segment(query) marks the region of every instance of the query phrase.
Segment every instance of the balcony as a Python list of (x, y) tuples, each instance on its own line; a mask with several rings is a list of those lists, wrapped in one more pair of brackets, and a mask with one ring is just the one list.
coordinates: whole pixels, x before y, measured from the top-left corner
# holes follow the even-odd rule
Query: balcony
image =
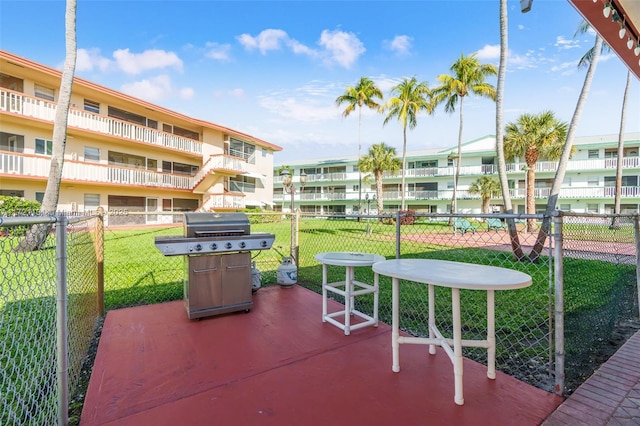
[(241, 210), (245, 208), (245, 196), (244, 194), (229, 192), (217, 194), (211, 194), (197, 211), (203, 211), (205, 212), (219, 210)]
[[(613, 198), (615, 194), (615, 187), (571, 187), (561, 188), (559, 198), (564, 199), (598, 199)], [(358, 192), (348, 192), (300, 193), (296, 192), (294, 200), (298, 202), (339, 201), (358, 201)], [(453, 189), (444, 190), (410, 190), (405, 192), (405, 200), (451, 200), (453, 196)], [(621, 198), (640, 198), (640, 187), (634, 186), (625, 186), (621, 188)], [(385, 202), (392, 202), (401, 200), (402, 191), (383, 191), (383, 198)], [(466, 190), (459, 189), (457, 193), (457, 199), (461, 200), (466, 199), (481, 199), (480, 195), (470, 193)], [(534, 199), (547, 199), (552, 188), (535, 188), (534, 193)], [(527, 191), (523, 188), (510, 189), (510, 195), (512, 199), (524, 199)], [(279, 191), (275, 191), (273, 197), (274, 202), (290, 201), (290, 195), (285, 196)]]
[[(116, 185), (129, 185), (191, 190), (193, 183), (193, 176), (163, 173), (140, 168), (135, 168), (113, 165), (107, 165), (66, 159), (64, 163), (62, 177), (63, 182), (83, 182)], [(49, 178), (50, 158), (48, 157), (5, 152), (0, 152), (0, 174), (12, 175), (23, 178)]]
[[(80, 129), (134, 141), (177, 150), (191, 154), (202, 154), (202, 142), (164, 132), (158, 130), (75, 108), (69, 108), (68, 123), (69, 128)], [(48, 101), (5, 89), (0, 89), (0, 111), (54, 123), (56, 104)]]
[(233, 176), (246, 173), (245, 162), (242, 158), (228, 155), (219, 154), (210, 156), (206, 163), (200, 169), (194, 177), (193, 191), (199, 193), (204, 193), (214, 184), (220, 181), (222, 177)]

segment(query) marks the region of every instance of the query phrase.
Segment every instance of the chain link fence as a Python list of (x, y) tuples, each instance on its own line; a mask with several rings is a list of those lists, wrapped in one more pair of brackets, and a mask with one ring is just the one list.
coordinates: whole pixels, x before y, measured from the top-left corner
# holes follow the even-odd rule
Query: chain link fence
[[(252, 232), (269, 232), (277, 236), (271, 249), (252, 253), (253, 262), (261, 273), (261, 286), (277, 285), (277, 270), (284, 256), (298, 259), (298, 284), (321, 294), (322, 270), (314, 255), (328, 251), (352, 251), (374, 253), (389, 258), (399, 257), (441, 259), (506, 267), (525, 272), (533, 277), (533, 285), (528, 288), (496, 293), (496, 368), (544, 390), (570, 393), (606, 359), (620, 329), (638, 320), (637, 270), (638, 216), (575, 215), (561, 212), (549, 219), (541, 215), (468, 215), (406, 214), (391, 216), (314, 216), (279, 213), (248, 213)], [(130, 214), (134, 218), (118, 217), (119, 225), (101, 229), (101, 217), (79, 218), (65, 226), (64, 251), (69, 321), (68, 403), (81, 405), (83, 383), (86, 388), (91, 361), (88, 346), (96, 334), (96, 323), (106, 310), (182, 299), (185, 256), (165, 256), (153, 245), (157, 236), (184, 236), (182, 214), (162, 214), (170, 219), (151, 224), (158, 215)], [(56, 282), (60, 279), (56, 253), (60, 250), (56, 226), (38, 251), (23, 253), (13, 250), (26, 228), (0, 222), (0, 251), (4, 274), (1, 286), (0, 349), (0, 391), (3, 407), (0, 424), (56, 424), (56, 356)], [(417, 336), (427, 336), (428, 299), (427, 286), (418, 283), (402, 282), (400, 323), (404, 331)], [(486, 332), (486, 293), (461, 290), (463, 339), (483, 339)], [(437, 327), (446, 335), (451, 335), (451, 297), (448, 289), (436, 288)], [(391, 280), (380, 276), (379, 320), (391, 324)], [(356, 297), (356, 309), (372, 314), (373, 295)], [(486, 349), (464, 348), (464, 356), (486, 364)], [(356, 281), (373, 282), (372, 268), (355, 268)], [(328, 266), (329, 281), (342, 281), (344, 268)], [(557, 334), (556, 322), (564, 320), (564, 336)], [(549, 233), (540, 233), (544, 219), (550, 221)], [(513, 223), (513, 238), (507, 230), (507, 222)], [(531, 253), (537, 239), (538, 251)]]
[[(0, 390), (0, 425), (48, 425), (66, 423), (70, 401), (84, 392), (80, 383), (82, 366), (86, 359), (89, 345), (94, 336), (94, 326), (99, 315), (97, 293), (96, 243), (99, 218), (30, 217), (24, 218), (0, 218), (0, 263), (3, 273), (0, 289)], [(36, 235), (41, 231), (42, 238)]]

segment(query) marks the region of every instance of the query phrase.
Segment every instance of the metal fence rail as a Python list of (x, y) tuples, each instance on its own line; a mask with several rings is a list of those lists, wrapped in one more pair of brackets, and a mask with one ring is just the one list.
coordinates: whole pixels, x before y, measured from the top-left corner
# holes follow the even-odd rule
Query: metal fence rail
[[(549, 219), (541, 215), (446, 215), (412, 214), (377, 216), (313, 216), (279, 213), (248, 213), (252, 232), (268, 232), (277, 235), (273, 248), (251, 254), (265, 286), (278, 285), (276, 272), (283, 257), (292, 256), (298, 260), (298, 284), (321, 293), (322, 267), (313, 257), (323, 251), (352, 251), (376, 253), (387, 258), (408, 257), (454, 260), (517, 269), (532, 275), (533, 286), (515, 291), (496, 293), (496, 368), (538, 387), (559, 393), (569, 393), (598, 367), (625, 324), (638, 320), (638, 215), (584, 215), (559, 212)], [(84, 364), (92, 362), (87, 351), (96, 332), (95, 326), (106, 310), (182, 299), (183, 295), (184, 257), (165, 257), (154, 245), (155, 236), (183, 235), (181, 213), (153, 225), (113, 226), (102, 230), (102, 217), (0, 218), (0, 265), (3, 271), (0, 293), (0, 391), (2, 407), (0, 424), (63, 424), (70, 401), (81, 401)], [(416, 335), (427, 335), (427, 286), (403, 281), (400, 323), (406, 332)], [(484, 292), (462, 291), (463, 339), (478, 339), (486, 332), (486, 296)], [(36, 223), (56, 224), (42, 246), (36, 251), (22, 252), (14, 250), (28, 228)], [(450, 295), (446, 290), (436, 289), (437, 327), (446, 335), (451, 332)], [(381, 276), (379, 308), (380, 321), (391, 323), (391, 280)], [(543, 220), (550, 220), (550, 231), (538, 256), (530, 256)], [(119, 223), (147, 223), (158, 218), (141, 214), (118, 218)], [(357, 310), (371, 314), (373, 298), (368, 295), (356, 298)], [(486, 351), (476, 348), (464, 348), (464, 356), (486, 363)], [(367, 283), (373, 279), (372, 268), (356, 268), (356, 279)], [(329, 280), (341, 281), (345, 269), (328, 266)], [(503, 225), (512, 220), (516, 230), (513, 239)], [(469, 221), (467, 229), (456, 227), (456, 217)], [(56, 344), (56, 340), (69, 342), (65, 345)]]

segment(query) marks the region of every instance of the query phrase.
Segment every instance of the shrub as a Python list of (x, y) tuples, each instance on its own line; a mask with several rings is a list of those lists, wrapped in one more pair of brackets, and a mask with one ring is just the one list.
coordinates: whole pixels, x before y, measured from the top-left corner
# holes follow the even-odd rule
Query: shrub
[(0, 196), (0, 216), (8, 217), (13, 216), (31, 216), (38, 213), (40, 210), (40, 202), (25, 200), (21, 197), (9, 196)]

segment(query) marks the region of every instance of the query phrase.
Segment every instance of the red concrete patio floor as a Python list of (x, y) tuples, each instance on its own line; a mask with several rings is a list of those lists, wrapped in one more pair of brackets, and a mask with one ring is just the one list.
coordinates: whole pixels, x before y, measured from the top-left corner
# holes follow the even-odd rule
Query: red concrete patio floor
[(485, 366), (470, 360), (464, 362), (464, 406), (458, 406), (453, 402), (454, 380), (451, 362), (442, 349), (430, 356), (425, 345), (403, 345), (400, 352), (401, 372), (391, 372), (391, 329), (387, 324), (355, 330), (347, 337), (337, 328), (321, 321), (321, 295), (298, 286), (286, 289), (275, 286), (260, 289), (254, 296), (254, 307), (250, 313), (234, 313), (190, 322), (181, 301), (109, 311), (106, 317), (81, 418), (81, 425), (389, 425), (538, 425), (562, 403), (562, 398), (498, 372), (496, 380), (487, 379)]

